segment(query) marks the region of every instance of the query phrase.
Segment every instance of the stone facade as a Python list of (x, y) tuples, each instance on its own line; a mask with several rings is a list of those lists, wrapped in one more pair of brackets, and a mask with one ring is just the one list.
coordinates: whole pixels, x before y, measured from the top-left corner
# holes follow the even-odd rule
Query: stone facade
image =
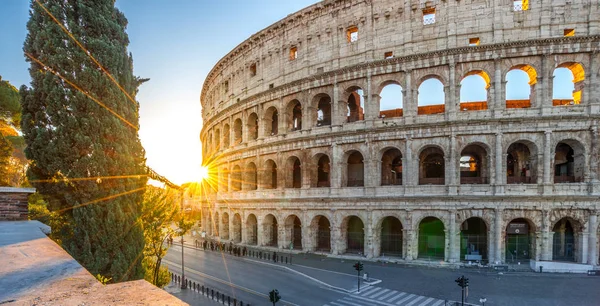
[(36, 191), (32, 188), (20, 188), (4, 187), (0, 187), (0, 221), (9, 221), (28, 220), (28, 196)]
[[(211, 167), (214, 190), (204, 203), (203, 227), (212, 236), (245, 244), (341, 254), (358, 254), (371, 258), (390, 255), (401, 260), (441, 259), (447, 262), (479, 260), (499, 263), (524, 260), (561, 261), (597, 265), (599, 256), (598, 197), (600, 193), (599, 173), (598, 124), (600, 117), (600, 1), (535, 1), (524, 8), (521, 1), (445, 1), (326, 0), (295, 13), (248, 38), (218, 62), (206, 79), (201, 95), (203, 126), (200, 137), (203, 145), (203, 162)], [(461, 79), (476, 74), (486, 81), (487, 101), (461, 102)], [(530, 99), (507, 100), (507, 74), (518, 69), (529, 76)], [(553, 77), (556, 68), (568, 68), (573, 76), (573, 99), (553, 100)], [(421, 105), (418, 93), (423, 82), (434, 78), (443, 85), (443, 101), (437, 105)], [(381, 109), (381, 91), (390, 84), (402, 86), (402, 104), (394, 110)]]

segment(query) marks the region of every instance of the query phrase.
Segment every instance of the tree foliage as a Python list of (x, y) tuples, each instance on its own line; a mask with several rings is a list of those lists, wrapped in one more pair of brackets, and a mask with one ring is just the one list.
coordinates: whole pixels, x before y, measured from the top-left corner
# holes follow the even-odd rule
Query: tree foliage
[(1, 117), (10, 119), (13, 126), (18, 127), (20, 123), (21, 113), (21, 107), (19, 93), (16, 87), (10, 84), (8, 81), (2, 80), (2, 77), (0, 75), (0, 113)]
[[(141, 203), (146, 184), (144, 152), (137, 133), (139, 104), (126, 96), (134, 97), (141, 82), (133, 73), (132, 56), (127, 52), (128, 38), (126, 31), (127, 19), (114, 5), (115, 0), (41, 0), (41, 4), (86, 48), (82, 50), (43, 9), (36, 1), (31, 1), (30, 18), (27, 25), (28, 34), (23, 47), (30, 63), (31, 88), (22, 87), (20, 91), (22, 102), (22, 116), (21, 125), (27, 147), (25, 153), (31, 164), (27, 171), (28, 178), (48, 202), (48, 208), (58, 214), (64, 225), (59, 241), (67, 251), (94, 275), (99, 274), (113, 282), (142, 278), (144, 274), (142, 263), (144, 241), (143, 230), (139, 220)], [(88, 56), (93, 55), (120, 85), (124, 93)], [(78, 87), (73, 86), (55, 74), (59, 75)], [(91, 97), (103, 104), (96, 103)]]

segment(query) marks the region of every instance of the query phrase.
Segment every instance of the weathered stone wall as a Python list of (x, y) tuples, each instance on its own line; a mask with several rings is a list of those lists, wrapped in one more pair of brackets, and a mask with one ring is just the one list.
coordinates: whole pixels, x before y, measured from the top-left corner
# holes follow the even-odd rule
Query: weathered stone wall
[(29, 188), (22, 188), (0, 187), (0, 221), (5, 221), (28, 220), (28, 197), (30, 194), (35, 192), (35, 189)]
[[(513, 11), (512, 1), (406, 1), (399, 7), (397, 1), (324, 1), (293, 14), (249, 38), (220, 61), (206, 79), (201, 97), (204, 125), (201, 134), (204, 162), (213, 167), (217, 192), (209, 194), (203, 223), (210, 234), (252, 244), (265, 245), (273, 227), (278, 229), (278, 247), (287, 248), (292, 238), (294, 216), (300, 218), (303, 251), (318, 250), (319, 220), (329, 221), (330, 253), (341, 254), (347, 251), (348, 219), (356, 215), (364, 225), (364, 256), (381, 257), (382, 223), (385, 217), (394, 217), (402, 224), (402, 260), (419, 258), (419, 225), (427, 217), (437, 217), (444, 225), (444, 261), (461, 261), (461, 225), (474, 216), (486, 224), (487, 256), (490, 262), (505, 262), (507, 227), (512, 220), (523, 219), (530, 223), (530, 254), (534, 260), (553, 260), (553, 240), (555, 223), (566, 217), (573, 226), (575, 262), (598, 264), (599, 169), (598, 124), (600, 117), (600, 1), (536, 1), (525, 11)], [(556, 67), (573, 67), (582, 100), (560, 107), (553, 99), (553, 74)], [(489, 78), (486, 107), (465, 111), (460, 99), (461, 79), (476, 72)], [(422, 115), (418, 99), (420, 83), (433, 77), (443, 83), (445, 99), (439, 114)], [(473, 184), (461, 181), (459, 159), (466, 146), (476, 146), (482, 151), (485, 181)], [(402, 86), (402, 117), (380, 118), (380, 92), (388, 83)], [(517, 68), (530, 75), (531, 95), (528, 101), (507, 101), (507, 73)], [(525, 145), (531, 155), (527, 159), (527, 180), (519, 183), (509, 176), (508, 153), (513, 144)], [(400, 185), (383, 185), (382, 164), (384, 153), (393, 148), (401, 152), (403, 170)], [(575, 180), (564, 182), (555, 177), (556, 149), (560, 142), (573, 148)], [(424, 157), (431, 151), (442, 152), (444, 165), (443, 182), (437, 185), (424, 180)], [(349, 186), (349, 157), (356, 151), (363, 157), (364, 186)], [(364, 99), (364, 118), (350, 123), (347, 117), (348, 100), (360, 88)], [(331, 107), (331, 125), (317, 122), (317, 103), (325, 96)], [(321, 185), (317, 176), (318, 160), (326, 155), (330, 162), (328, 185)], [(423, 9), (436, 7), (436, 22), (423, 25)], [(297, 102), (301, 105), (302, 128), (293, 128), (293, 109)], [(358, 41), (346, 41), (346, 29), (358, 26)], [(300, 185), (294, 189), (294, 161), (299, 160)], [(287, 51), (293, 46), (298, 49), (298, 58), (291, 60)], [(563, 29), (575, 29), (575, 36), (565, 38)], [(469, 38), (480, 38), (478, 46), (468, 46)], [(275, 165), (277, 188), (270, 186)], [(276, 130), (271, 130), (274, 111), (277, 115)], [(240, 119), (242, 129), (234, 130), (234, 122)], [(231, 188), (242, 180), (240, 192)], [(509, 105), (531, 105), (526, 108), (511, 108)], [(256, 63), (256, 76), (248, 70)], [(391, 58), (384, 59), (385, 52), (394, 52)], [(251, 137), (254, 128), (259, 130), (256, 139)], [(241, 140), (234, 144), (236, 134)]]

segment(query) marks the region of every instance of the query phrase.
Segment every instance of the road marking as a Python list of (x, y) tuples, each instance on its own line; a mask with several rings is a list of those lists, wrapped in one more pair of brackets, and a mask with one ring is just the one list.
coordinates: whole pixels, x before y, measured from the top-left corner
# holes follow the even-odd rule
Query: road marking
[(365, 297), (370, 294), (380, 290), (382, 289), (378, 287), (373, 287), (371, 288), (369, 289), (371, 290), (363, 291), (360, 295), (360, 296), (364, 296)]
[(410, 306), (414, 304), (420, 300), (424, 298), (424, 296), (418, 296), (417, 298), (413, 300), (408, 304), (406, 304), (406, 306)]
[[(250, 289), (213, 276), (198, 271), (190, 268), (186, 266), (185, 270), (200, 276), (203, 277), (237, 288), (246, 292), (252, 294), (265, 298), (268, 298), (268, 295)], [(181, 268), (181, 265), (171, 261), (163, 259), (162, 262)], [(293, 303), (282, 299), (281, 302), (286, 303), (290, 305), (299, 306), (299, 305)]]
[(390, 303), (392, 302), (404, 295), (407, 293), (401, 292), (400, 294), (396, 296), (389, 300), (386, 301)]
[(438, 302), (430, 306), (437, 306), (441, 305), (444, 301), (440, 300)]
[(338, 302), (340, 302), (354, 306), (364, 306), (364, 304), (357, 303), (356, 301), (348, 301), (349, 298), (348, 297), (344, 297), (342, 300), (338, 300)]
[(387, 294), (386, 294), (383, 296), (378, 298), (378, 300), (383, 300), (387, 298), (396, 293), (398, 293), (398, 291), (394, 290), (392, 290), (392, 291)]
[(390, 291), (390, 289), (385, 289), (371, 296), (368, 297), (370, 298), (375, 298), (387, 292), (388, 291)]
[(410, 295), (399, 301), (394, 304), (399, 305), (403, 303), (404, 302), (409, 300), (415, 296), (415, 294), (410, 294)]
[(431, 298), (429, 298), (425, 301), (422, 303), (418, 305), (420, 306), (424, 306), (433, 300), (435, 299), (433, 298), (429, 297)]

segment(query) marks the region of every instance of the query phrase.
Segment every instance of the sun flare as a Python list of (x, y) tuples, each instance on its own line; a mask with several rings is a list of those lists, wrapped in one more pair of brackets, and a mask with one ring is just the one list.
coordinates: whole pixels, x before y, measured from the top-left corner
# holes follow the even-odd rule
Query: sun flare
[(206, 180), (209, 178), (209, 171), (207, 167), (201, 165), (199, 173), (200, 179), (201, 181)]

